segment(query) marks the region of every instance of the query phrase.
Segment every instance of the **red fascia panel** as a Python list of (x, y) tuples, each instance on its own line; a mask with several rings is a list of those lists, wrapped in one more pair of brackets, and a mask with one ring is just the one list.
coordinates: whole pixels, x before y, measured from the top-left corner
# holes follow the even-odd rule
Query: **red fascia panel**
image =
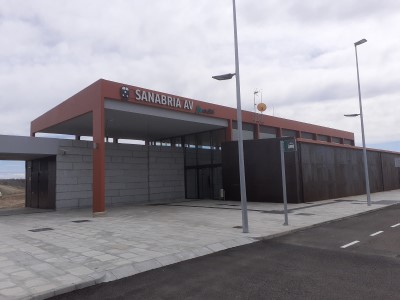
[[(192, 99), (142, 88), (110, 81), (103, 81), (103, 92), (104, 98), (119, 101), (128, 101), (137, 105), (142, 105), (155, 107), (177, 111), (188, 113), (199, 113), (195, 111), (198, 108), (214, 112), (211, 114), (205, 114), (209, 117), (230, 120), (237, 120), (237, 113), (235, 108), (227, 107)], [(257, 124), (274, 127), (294, 130), (302, 132), (307, 132), (330, 136), (352, 140), (354, 140), (354, 133), (335, 129), (286, 119), (265, 115), (256, 115), (259, 121), (255, 122), (255, 112), (242, 111), (243, 122), (253, 124)], [(186, 110), (182, 108), (170, 107), (164, 105), (138, 100), (135, 99), (135, 91), (138, 90), (143, 91), (166, 96), (166, 97), (177, 98), (181, 99), (182, 102), (186, 100), (193, 102), (193, 108), (190, 110)], [(122, 100), (120, 94), (120, 87), (127, 87), (130, 92), (130, 96), (128, 100)]]
[(31, 122), (31, 136), (38, 132), (45, 131), (45, 129), (55, 125), (71, 119), (89, 112), (93, 111), (95, 107), (102, 104), (102, 94), (101, 96), (102, 89), (101, 87), (104, 80), (100, 79), (68, 99), (58, 105), (42, 115)]

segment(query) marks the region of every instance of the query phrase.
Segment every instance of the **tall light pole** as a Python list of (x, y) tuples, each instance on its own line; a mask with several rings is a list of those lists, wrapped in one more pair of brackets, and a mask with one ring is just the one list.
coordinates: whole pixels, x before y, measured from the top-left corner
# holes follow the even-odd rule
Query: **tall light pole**
[(240, 82), (239, 65), (238, 42), (237, 32), (236, 9), (235, 0), (232, 0), (233, 6), (233, 12), (234, 34), (235, 58), (235, 73), (224, 74), (224, 75), (213, 76), (214, 79), (221, 80), (226, 80), (231, 78), (236, 75), (236, 86), (237, 108), (237, 116), (238, 138), (239, 167), (240, 189), (241, 198), (242, 218), (242, 228), (244, 233), (249, 233), (248, 222), (247, 202), (246, 187), (245, 175), (244, 156), (243, 144), (242, 121), (241, 103)]
[(358, 46), (368, 41), (364, 39), (361, 40), (354, 43), (355, 49), (356, 63), (357, 73), (358, 89), (359, 101), (360, 113), (358, 114), (345, 115), (345, 116), (349, 116), (351, 117), (360, 115), (361, 125), (362, 136), (363, 150), (363, 159), (364, 165), (365, 181), (366, 185), (367, 201), (368, 206), (372, 205), (371, 204), (370, 190), (369, 179), (368, 165), (367, 158), (367, 154), (365, 142), (364, 124), (363, 119), (363, 114), (361, 96), (360, 82), (359, 73), (358, 59), (357, 50), (357, 46)]

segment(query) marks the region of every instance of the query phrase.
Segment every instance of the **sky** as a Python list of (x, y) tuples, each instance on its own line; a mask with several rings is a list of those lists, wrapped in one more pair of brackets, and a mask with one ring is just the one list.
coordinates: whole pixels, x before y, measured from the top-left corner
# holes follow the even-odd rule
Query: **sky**
[[(159, 0), (64, 0), (0, 0), (0, 134), (29, 135), (30, 121), (34, 119), (82, 89), (101, 78), (213, 103), (236, 107), (235, 80), (219, 82), (211, 79), (212, 75), (235, 72), (232, 8), (232, 0), (211, 1)], [(345, 118), (343, 114), (359, 112), (354, 42), (366, 38), (368, 42), (358, 47), (362, 99), (367, 147), (400, 152), (400, 129), (398, 125), (400, 108), (400, 0), (302, 0), (236, 0), (240, 66), (242, 109), (253, 111), (254, 90), (262, 90), (262, 101), (269, 106), (265, 114), (354, 132), (357, 145), (361, 145), (360, 118)], [(0, 177), (6, 165), (13, 162), (1, 162)]]

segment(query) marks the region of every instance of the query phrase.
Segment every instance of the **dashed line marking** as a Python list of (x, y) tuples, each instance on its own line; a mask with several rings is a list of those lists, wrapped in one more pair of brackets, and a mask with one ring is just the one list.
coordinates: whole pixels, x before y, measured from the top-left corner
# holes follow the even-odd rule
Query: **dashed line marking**
[(351, 246), (360, 242), (361, 241), (355, 240), (357, 241), (354, 241), (345, 245), (341, 246), (341, 248), (346, 248)]
[(397, 224), (390, 226), (393, 228), (400, 226), (400, 223), (397, 223)]
[(370, 235), (372, 237), (380, 234), (384, 232), (385, 231), (379, 231), (377, 232), (376, 232)]

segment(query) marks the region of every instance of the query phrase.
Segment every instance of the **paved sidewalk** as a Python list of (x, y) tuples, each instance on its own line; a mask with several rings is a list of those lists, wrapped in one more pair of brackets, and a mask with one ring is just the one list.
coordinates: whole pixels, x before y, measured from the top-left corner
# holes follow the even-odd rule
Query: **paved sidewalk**
[(400, 190), (372, 194), (373, 206), (367, 207), (365, 195), (309, 203), (289, 205), (289, 226), (283, 226), (282, 204), (266, 203), (248, 203), (250, 233), (244, 234), (241, 229), (241, 210), (238, 202), (205, 200), (197, 201), (188, 201), (165, 205), (131, 206), (110, 208), (104, 217), (91, 218), (91, 210), (69, 210), (10, 216), (0, 216), (0, 299), (44, 299), (48, 297), (105, 281), (109, 281), (229, 248), (254, 242), (258, 239), (268, 237), (361, 213), (400, 203)]

